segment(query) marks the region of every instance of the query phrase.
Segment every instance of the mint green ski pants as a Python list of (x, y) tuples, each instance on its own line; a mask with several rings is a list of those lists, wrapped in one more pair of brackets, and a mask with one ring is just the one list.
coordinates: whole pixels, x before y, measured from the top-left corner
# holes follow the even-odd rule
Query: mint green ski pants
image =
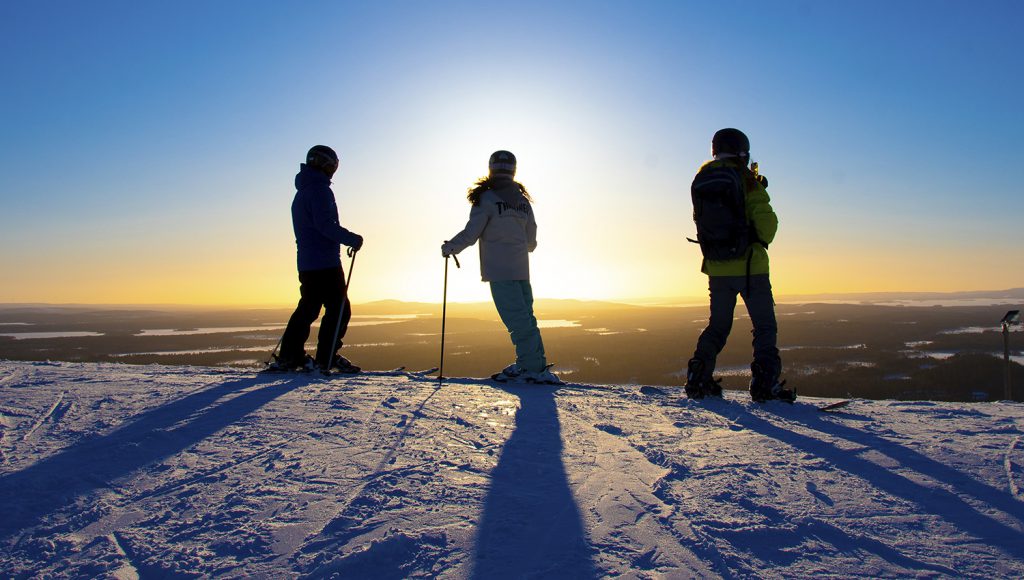
[(500, 318), (507, 328), (516, 351), (516, 363), (530, 372), (538, 372), (544, 369), (547, 364), (542, 339), (533, 310), (533, 299), (532, 286), (528, 280), (514, 280), (512, 281), (491, 281), (490, 286), (493, 299)]

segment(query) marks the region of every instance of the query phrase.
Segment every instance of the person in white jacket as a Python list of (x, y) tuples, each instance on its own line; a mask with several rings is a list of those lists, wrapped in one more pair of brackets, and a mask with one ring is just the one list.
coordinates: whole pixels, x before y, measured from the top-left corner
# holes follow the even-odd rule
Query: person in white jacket
[(479, 240), (480, 263), (482, 280), (489, 283), (496, 308), (509, 333), (516, 350), (516, 361), (491, 377), (500, 382), (516, 381), (555, 384), (562, 382), (551, 372), (547, 363), (542, 339), (533, 310), (533, 296), (529, 270), (529, 255), (537, 246), (536, 237), (537, 227), (529, 195), (525, 187), (515, 180), (516, 158), (512, 153), (502, 150), (492, 154), (489, 160), (489, 175), (476, 182), (467, 195), (472, 207), (469, 220), (464, 229), (442, 245), (442, 256), (447, 257), (459, 253)]

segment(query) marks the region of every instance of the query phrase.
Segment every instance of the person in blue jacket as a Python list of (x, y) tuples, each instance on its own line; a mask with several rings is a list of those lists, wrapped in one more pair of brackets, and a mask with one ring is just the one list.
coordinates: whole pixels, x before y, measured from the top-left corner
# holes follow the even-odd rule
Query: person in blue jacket
[[(341, 263), (341, 246), (345, 245), (358, 252), (363, 243), (363, 237), (340, 226), (336, 201), (331, 186), (331, 178), (339, 167), (339, 158), (332, 148), (322, 145), (316, 145), (310, 149), (295, 179), (296, 192), (291, 208), (293, 226), (297, 247), (297, 262), (300, 285), (300, 300), (289, 321), (281, 342), (280, 352), (272, 366), (278, 370), (321, 370), (356, 374), (360, 369), (338, 353), (351, 316), (351, 307), (346, 295), (345, 278)], [(305, 353), (305, 343), (309, 336), (311, 324), (320, 316), (321, 307), (324, 311), (319, 332), (315, 359)], [(337, 342), (333, 344), (336, 328), (340, 328)]]

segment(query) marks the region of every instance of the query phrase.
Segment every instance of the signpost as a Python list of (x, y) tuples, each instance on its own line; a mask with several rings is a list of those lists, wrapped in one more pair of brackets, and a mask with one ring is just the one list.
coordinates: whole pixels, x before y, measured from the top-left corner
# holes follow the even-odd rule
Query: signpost
[(1016, 324), (1020, 324), (1020, 310), (1011, 310), (1005, 315), (1001, 321), (1004, 344), (1004, 357), (1005, 365), (1004, 388), (1005, 389), (1004, 396), (1005, 400), (1012, 400), (1011, 373), (1009, 339), (1009, 331), (1010, 327)]

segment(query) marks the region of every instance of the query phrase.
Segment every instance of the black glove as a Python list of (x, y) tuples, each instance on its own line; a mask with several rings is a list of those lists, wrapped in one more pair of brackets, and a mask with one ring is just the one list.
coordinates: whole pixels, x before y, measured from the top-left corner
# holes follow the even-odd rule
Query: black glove
[(761, 186), (767, 189), (768, 183), (768, 182), (767, 178), (763, 175), (757, 175), (757, 179)]
[(356, 236), (357, 240), (352, 244), (349, 246), (351, 247), (353, 251), (359, 251), (361, 248), (363, 244), (363, 237), (357, 234)]

